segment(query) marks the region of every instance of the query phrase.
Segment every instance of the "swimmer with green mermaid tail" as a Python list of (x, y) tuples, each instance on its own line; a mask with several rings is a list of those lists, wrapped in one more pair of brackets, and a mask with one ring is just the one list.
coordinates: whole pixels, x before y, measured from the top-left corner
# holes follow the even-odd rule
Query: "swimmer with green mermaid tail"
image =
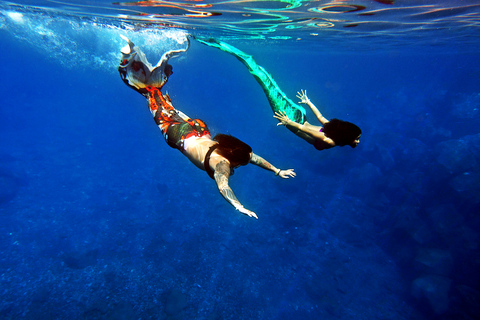
[(216, 48), (233, 55), (245, 65), (261, 86), (267, 97), (271, 107), (274, 113), (273, 117), (279, 120), (279, 125), (283, 125), (298, 136), (314, 146), (318, 150), (322, 150), (331, 148), (335, 146), (342, 146), (349, 145), (353, 148), (357, 147), (362, 132), (360, 128), (354, 124), (349, 122), (337, 119), (327, 120), (320, 112), (307, 96), (306, 91), (302, 90), (296, 95), (300, 99), (300, 103), (308, 105), (322, 126), (312, 125), (306, 121), (306, 113), (305, 109), (292, 101), (285, 94), (279, 87), (269, 72), (255, 62), (252, 56), (228, 44), (212, 38), (205, 39), (194, 37), (197, 41), (208, 46)]

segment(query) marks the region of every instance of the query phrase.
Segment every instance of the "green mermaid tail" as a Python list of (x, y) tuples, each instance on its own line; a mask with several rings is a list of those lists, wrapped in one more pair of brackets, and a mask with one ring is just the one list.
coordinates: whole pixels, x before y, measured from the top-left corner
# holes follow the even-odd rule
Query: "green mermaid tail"
[(285, 95), (285, 94), (279, 87), (271, 75), (262, 67), (257, 64), (253, 57), (230, 45), (212, 38), (206, 39), (194, 38), (199, 42), (208, 46), (217, 48), (234, 56), (239, 60), (247, 67), (249, 71), (256, 79), (263, 89), (267, 97), (271, 107), (274, 112), (280, 111), (284, 111), (291, 120), (296, 122), (302, 124), (306, 121), (306, 112), (304, 108), (295, 103)]

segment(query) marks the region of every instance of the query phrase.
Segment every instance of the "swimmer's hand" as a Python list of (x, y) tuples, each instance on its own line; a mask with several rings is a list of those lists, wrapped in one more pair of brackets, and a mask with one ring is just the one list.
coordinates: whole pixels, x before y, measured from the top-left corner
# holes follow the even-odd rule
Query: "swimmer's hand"
[(289, 177), (293, 177), (292, 178), (296, 176), (296, 172), (295, 174), (294, 169), (289, 169), (285, 170), (280, 170), (279, 174), (277, 175), (284, 179), (288, 179)]
[(285, 112), (286, 111), (277, 111), (273, 117), (279, 120), (281, 122), (277, 124), (277, 126), (282, 125), (288, 125), (291, 120), (290, 120)]
[(258, 219), (258, 217), (254, 212), (247, 209), (242, 206), (237, 206), (236, 209), (242, 213), (250, 217), (254, 217), (254, 218)]
[(297, 92), (297, 98), (301, 99), (299, 103), (308, 104), (312, 103), (311, 102), (309, 98), (308, 99), (307, 94), (306, 90), (301, 89), (301, 92)]

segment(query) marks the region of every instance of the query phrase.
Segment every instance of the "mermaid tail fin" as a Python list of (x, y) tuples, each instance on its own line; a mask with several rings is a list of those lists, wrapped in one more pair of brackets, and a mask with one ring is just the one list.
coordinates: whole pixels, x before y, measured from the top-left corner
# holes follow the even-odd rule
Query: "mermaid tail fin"
[(285, 95), (273, 78), (264, 68), (258, 65), (251, 55), (249, 55), (234, 47), (228, 44), (212, 38), (204, 39), (194, 37), (197, 41), (208, 46), (217, 48), (234, 56), (243, 63), (261, 86), (267, 97), (273, 112), (284, 111), (291, 120), (303, 124), (306, 120), (306, 112), (304, 108), (295, 103)]
[(168, 63), (169, 59), (175, 57), (189, 49), (189, 41), (187, 37), (187, 44), (186, 48), (170, 50), (164, 53), (161, 58), (155, 66), (151, 65), (146, 56), (141, 49), (134, 44), (131, 40), (124, 36), (120, 35), (122, 39), (126, 41), (127, 45), (121, 49), (122, 56), (119, 67), (119, 71), (123, 81), (129, 86), (143, 94), (146, 94), (146, 87), (151, 86), (151, 87), (162, 88), (168, 80), (169, 77), (172, 73), (172, 67)]
[(184, 52), (185, 52), (189, 49), (190, 43), (190, 41), (188, 37), (186, 39), (187, 44), (185, 48), (170, 50), (164, 53), (161, 58), (158, 62), (156, 66), (153, 68), (162, 68), (163, 71), (164, 67), (168, 62), (168, 60), (179, 55)]

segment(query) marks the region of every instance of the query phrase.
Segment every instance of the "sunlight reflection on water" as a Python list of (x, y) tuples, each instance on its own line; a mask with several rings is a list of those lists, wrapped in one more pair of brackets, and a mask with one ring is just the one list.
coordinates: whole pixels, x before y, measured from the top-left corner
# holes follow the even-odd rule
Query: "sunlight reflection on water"
[[(26, 0), (14, 2), (5, 2), (0, 6), (0, 28), (8, 29), (10, 20), (18, 24), (25, 15), (31, 15), (29, 21), (34, 20), (33, 16), (39, 17), (39, 23), (48, 16), (86, 23), (92, 23), (125, 30), (149, 30), (162, 28), (181, 29), (190, 33), (217, 37), (224, 40), (233, 39), (284, 40), (341, 43), (348, 39), (349, 45), (356, 43), (360, 48), (367, 38), (370, 45), (392, 43), (392, 45), (441, 45), (445, 43), (459, 42), (469, 46), (478, 43), (477, 36), (480, 24), (480, 5), (477, 0), (457, 1), (404, 1), (382, 0), (360, 1), (303, 1), (299, 0), (257, 1), (232, 0), (222, 1), (165, 1), (161, 0), (122, 2), (95, 1), (88, 5), (81, 1), (47, 1)], [(362, 50), (375, 50), (364, 45)]]

